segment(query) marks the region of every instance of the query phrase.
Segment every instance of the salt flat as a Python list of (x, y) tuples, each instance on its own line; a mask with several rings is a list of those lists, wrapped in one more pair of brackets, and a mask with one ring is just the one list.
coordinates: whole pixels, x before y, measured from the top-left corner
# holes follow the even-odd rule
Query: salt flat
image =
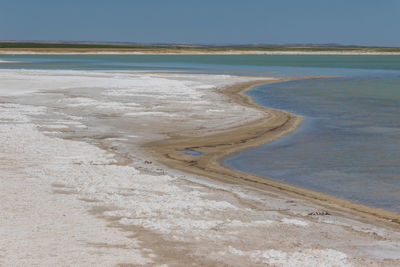
[(197, 136), (210, 134), (269, 115), (259, 110), (237, 105), (220, 92), (221, 88), (237, 83), (257, 79), (224, 75), (165, 74), (137, 72), (85, 71), (0, 70), (0, 85), (0, 214), (0, 264), (6, 266), (42, 265), (77, 265), (84, 266), (97, 265), (138, 264), (179, 266), (200, 265), (260, 266), (265, 265), (288, 266), (333, 266), (400, 265), (400, 232), (380, 224), (370, 224), (340, 213), (322, 216), (309, 214), (325, 207), (272, 192), (266, 193), (251, 187), (219, 182), (169, 169), (150, 158), (141, 149), (141, 144), (179, 134)]

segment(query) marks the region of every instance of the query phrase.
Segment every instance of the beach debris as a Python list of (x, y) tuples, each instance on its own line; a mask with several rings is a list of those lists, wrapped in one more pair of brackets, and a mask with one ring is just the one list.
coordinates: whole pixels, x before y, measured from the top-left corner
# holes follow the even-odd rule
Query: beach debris
[(322, 216), (331, 215), (330, 213), (324, 210), (318, 210), (320, 211), (315, 211), (308, 214), (308, 216)]

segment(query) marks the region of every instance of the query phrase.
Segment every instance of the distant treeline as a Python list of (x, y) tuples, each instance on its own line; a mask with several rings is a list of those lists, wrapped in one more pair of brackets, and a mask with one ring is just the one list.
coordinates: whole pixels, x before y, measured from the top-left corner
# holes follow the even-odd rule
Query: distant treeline
[(151, 46), (134, 45), (114, 44), (93, 44), (71, 43), (48, 43), (28, 42), (0, 42), (0, 48), (81, 48), (85, 49), (94, 48), (98, 48), (103, 49), (101, 48), (114, 49), (127, 49), (146, 48), (153, 47)]
[(111, 50), (115, 49), (120, 50), (133, 50), (138, 51), (142, 50), (151, 51), (197, 51), (212, 52), (235, 51), (286, 51), (309, 52), (379, 52), (400, 52), (400, 47), (373, 47), (351, 46), (285, 46), (263, 45), (211, 46), (181, 45), (140, 45), (118, 44), (73, 43), (53, 43), (31, 42), (0, 42), (0, 49), (78, 49), (102, 49)]

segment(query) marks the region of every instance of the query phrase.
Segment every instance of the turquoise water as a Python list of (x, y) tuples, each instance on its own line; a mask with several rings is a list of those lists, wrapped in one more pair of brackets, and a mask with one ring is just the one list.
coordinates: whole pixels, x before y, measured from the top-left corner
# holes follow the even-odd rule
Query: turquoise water
[(18, 61), (23, 63), (5, 64), (0, 63), (0, 68), (49, 69), (79, 69), (132, 70), (184, 70), (213, 71), (262, 71), (272, 75), (346, 75), (356, 71), (379, 73), (383, 71), (393, 71), (400, 70), (400, 56), (389, 56), (371, 55), (367, 56), (349, 55), (343, 55), (339, 56), (331, 55), (0, 55), (0, 59)]
[(231, 73), (242, 72), (252, 75), (290, 76), (303, 75), (342, 75), (342, 78), (300, 80), (259, 86), (248, 92), (260, 104), (293, 112), (305, 116), (305, 120), (294, 133), (268, 144), (244, 151), (224, 161), (229, 167), (323, 192), (364, 204), (400, 212), (400, 56), (366, 56), (270, 55), (100, 55), (19, 55), (11, 56), (1, 55), (0, 60), (9, 60), (22, 61), (21, 63), (5, 64), (0, 63), (0, 68), (16, 69), (81, 69), (124, 70), (194, 70), (202, 72)]

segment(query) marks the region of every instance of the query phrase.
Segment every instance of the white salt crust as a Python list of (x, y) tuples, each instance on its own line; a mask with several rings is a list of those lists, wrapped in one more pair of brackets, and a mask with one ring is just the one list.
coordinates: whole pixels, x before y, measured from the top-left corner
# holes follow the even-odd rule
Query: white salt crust
[[(85, 142), (66, 140), (44, 135), (40, 130), (57, 132), (69, 127), (82, 126), (83, 117), (64, 114), (62, 120), (34, 123), (32, 118), (46, 117), (48, 107), (13, 104), (0, 104), (0, 212), (4, 215), (0, 221), (0, 264), (5, 266), (48, 265), (112, 266), (121, 263), (157, 265), (160, 261), (156, 249), (131, 236), (143, 230), (150, 231), (163, 241), (182, 242), (183, 246), (195, 245), (190, 252), (194, 256), (234, 266), (247, 265), (304, 266), (350, 266), (358, 261), (358, 256), (367, 257), (373, 264), (384, 258), (397, 259), (400, 251), (398, 233), (333, 216), (319, 221), (306, 216), (314, 207), (303, 205), (294, 206), (278, 196), (266, 196), (247, 188), (224, 184), (164, 169), (162, 175), (142, 171), (135, 167), (118, 165), (115, 155)], [(218, 108), (209, 108), (213, 103), (207, 96), (222, 86), (247, 79), (213, 75), (162, 75), (131, 73), (61, 71), (1, 71), (0, 78), (6, 81), (0, 85), (0, 94), (9, 97), (38, 92), (55, 91), (55, 86), (67, 94), (78, 88), (102, 88), (96, 98), (87, 96), (66, 96), (60, 100), (65, 106), (82, 109), (114, 111), (122, 116), (147, 116), (159, 120), (172, 115), (185, 116), (181, 113), (165, 112), (168, 108), (181, 102), (192, 103), (197, 113), (205, 105), (204, 111), (216, 116), (227, 108), (240, 112), (241, 107), (217, 103)], [(121, 227), (128, 227), (130, 232), (120, 231), (118, 227), (108, 227), (105, 219), (112, 219)], [(141, 102), (119, 102), (118, 97), (126, 98), (136, 94)], [(165, 110), (155, 111), (145, 105), (151, 102), (160, 104)], [(126, 138), (140, 138), (133, 132), (128, 136), (108, 139), (114, 142), (122, 141)], [(98, 207), (108, 207), (96, 213), (104, 219), (91, 215), (86, 211)], [(214, 101), (223, 101), (222, 97)]]

